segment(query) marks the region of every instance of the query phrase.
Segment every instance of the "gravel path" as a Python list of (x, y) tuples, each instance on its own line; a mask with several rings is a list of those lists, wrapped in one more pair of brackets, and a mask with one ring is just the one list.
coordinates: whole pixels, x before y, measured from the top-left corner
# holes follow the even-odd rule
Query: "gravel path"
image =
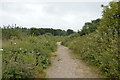
[(58, 49), (56, 53), (58, 55), (52, 59), (52, 66), (50, 66), (47, 70), (47, 77), (50, 78), (99, 78), (98, 75), (94, 70), (95, 69), (92, 69), (85, 64), (82, 60), (79, 60), (75, 58), (72, 58), (71, 54), (70, 56), (70, 50), (68, 48), (61, 45), (60, 42), (57, 43)]

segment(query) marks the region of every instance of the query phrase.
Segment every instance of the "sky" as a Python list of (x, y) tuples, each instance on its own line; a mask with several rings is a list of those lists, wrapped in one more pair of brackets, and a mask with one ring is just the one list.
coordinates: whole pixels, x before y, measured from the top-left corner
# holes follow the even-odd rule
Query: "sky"
[(48, 28), (61, 29), (65, 30), (70, 29), (72, 29), (76, 31), (82, 29), (83, 26), (85, 22), (89, 22), (98, 18), (101, 18), (102, 14), (102, 11), (101, 4), (107, 5), (110, 2), (108, 1), (95, 2), (98, 0), (94, 1), (94, 0), (90, 2), (90, 0), (88, 1), (89, 0), (75, 1), (77, 0), (71, 1), (73, 0), (65, 1), (53, 1), (55, 0), (50, 1), (44, 0), (46, 1), (41, 0), (41, 3), (40, 0), (5, 0), (1, 0), (0, 3), (0, 26), (6, 25), (11, 24), (9, 25), (16, 24), (19, 26), (30, 28), (32, 27), (41, 28)]

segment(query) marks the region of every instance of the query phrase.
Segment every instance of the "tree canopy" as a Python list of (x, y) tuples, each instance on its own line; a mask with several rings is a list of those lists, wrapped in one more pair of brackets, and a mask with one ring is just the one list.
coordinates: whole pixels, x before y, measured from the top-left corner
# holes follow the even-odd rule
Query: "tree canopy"
[(80, 35), (81, 36), (94, 32), (97, 28), (100, 23), (100, 19), (95, 19), (97, 20), (93, 20), (90, 22), (86, 22), (83, 27), (81, 31), (78, 32)]

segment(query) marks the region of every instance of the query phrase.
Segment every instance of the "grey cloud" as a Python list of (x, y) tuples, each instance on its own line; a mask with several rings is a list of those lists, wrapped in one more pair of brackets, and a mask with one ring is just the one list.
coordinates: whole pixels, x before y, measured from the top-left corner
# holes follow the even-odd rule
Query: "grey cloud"
[(96, 19), (100, 17), (101, 17), (102, 8), (99, 6), (102, 4), (107, 4), (109, 3), (92, 2), (76, 2), (72, 3), (66, 2), (59, 2), (41, 3), (17, 3), (19, 2), (11, 3), (7, 2), (5, 3), (0, 3), (3, 6), (0, 6), (0, 15), (1, 13), (0, 18), (1, 16), (0, 21), (3, 24), (0, 24), (0, 26), (6, 24), (4, 25), (11, 24), (16, 24), (24, 26), (33, 27), (33, 26), (37, 27), (41, 27), (56, 28), (65, 29), (65, 30), (69, 28), (76, 30), (81, 29), (84, 23), (93, 20), (91, 19)]

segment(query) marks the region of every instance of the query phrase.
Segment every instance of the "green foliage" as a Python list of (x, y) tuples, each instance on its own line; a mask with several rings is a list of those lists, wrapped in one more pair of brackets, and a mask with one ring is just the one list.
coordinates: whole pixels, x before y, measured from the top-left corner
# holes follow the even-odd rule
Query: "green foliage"
[(101, 37), (98, 33), (94, 32), (96, 33), (88, 34), (90, 35), (74, 38), (69, 39), (71, 38), (69, 37), (63, 41), (63, 44), (67, 46), (74, 51), (75, 54), (79, 56), (84, 60), (90, 64), (98, 67), (100, 71), (101, 70), (104, 74), (105, 72), (105, 75), (112, 78), (116, 78), (120, 77), (119, 75), (120, 73), (118, 65), (119, 67), (119, 57), (120, 59), (118, 52), (118, 44), (117, 40), (113, 40), (110, 42), (107, 40), (108, 36), (104, 37)]
[(36, 36), (38, 36), (50, 33), (51, 35), (56, 36), (65, 36), (73, 33), (73, 30), (69, 30), (67, 31), (59, 29), (45, 28), (33, 28), (27, 29), (29, 28), (24, 28), (17, 26), (16, 27), (16, 23), (14, 27), (13, 25), (11, 26), (12, 25), (4, 26), (3, 27), (3, 28), (0, 28), (1, 29), (2, 29), (2, 36), (3, 36), (2, 39), (7, 39), (5, 40), (14, 39), (22, 39), (27, 36), (31, 35)]
[(55, 36), (44, 35), (42, 36), (36, 37), (32, 36), (26, 37), (26, 38), (22, 40), (18, 40), (18, 39), (13, 40), (14, 43), (9, 42), (12, 40), (7, 41), (3, 41), (3, 55), (2, 53), (3, 59), (3, 72), (2, 70), (3, 76), (1, 77), (6, 78), (28, 78), (32, 77), (31, 78), (35, 77), (35, 73), (40, 72), (47, 68), (51, 63), (50, 59), (51, 55), (50, 53), (54, 51), (56, 51), (56, 44), (55, 46), (56, 41), (54, 37)]
[[(4, 29), (2, 29), (2, 39), (7, 39), (8, 40), (8, 39), (21, 39), (23, 36), (22, 36), (24, 33), (21, 30), (17, 28), (4, 28)], [(25, 36), (25, 35), (24, 36)]]
[(67, 31), (67, 35), (73, 34), (75, 32), (73, 30), (69, 29)]
[[(96, 31), (87, 35), (83, 36), (70, 39), (70, 36), (66, 37), (64, 41), (63, 40), (63, 44), (67, 46), (74, 51), (75, 54), (79, 56), (88, 63), (97, 67), (98, 67), (98, 69), (108, 77), (111, 78), (120, 78), (120, 66), (119, 68), (120, 57), (119, 52), (120, 52), (118, 48), (119, 40), (119, 33), (120, 23), (119, 25), (120, 17), (119, 19), (120, 13), (119, 8), (120, 2), (111, 2), (110, 5), (106, 6), (104, 6), (103, 15), (103, 16), (101, 20), (100, 24), (96, 30)], [(92, 23), (88, 23), (86, 24), (90, 24)]]
[(81, 31), (78, 32), (80, 35), (81, 36), (89, 34), (95, 31), (96, 31), (96, 30), (100, 23), (100, 19), (95, 19), (97, 20), (93, 20), (90, 22), (86, 22)]
[[(66, 32), (62, 30), (58, 29), (57, 30), (51, 29), (42, 29), (33, 28), (29, 29), (25, 28), (16, 27), (16, 23), (15, 26), (5, 26), (2, 28), (3, 42), (3, 51), (2, 53), (3, 69), (2, 68), (3, 76), (2, 74), (3, 79), (6, 78), (31, 78), (36, 77), (38, 78), (45, 77), (45, 74), (43, 70), (47, 68), (51, 63), (50, 59), (51, 55), (50, 53), (56, 51), (57, 46), (55, 45), (57, 41), (60, 41), (63, 37), (60, 35), (66, 35)], [(39, 76), (36, 76), (37, 73), (40, 73)]]
[(30, 31), (31, 36), (32, 35), (39, 36), (37, 35), (42, 35), (48, 33), (50, 33), (55, 36), (64, 36), (68, 33), (66, 31), (59, 29), (46, 28), (31, 28)]
[(70, 41), (72, 41), (78, 37), (79, 37), (79, 34), (77, 33), (73, 33), (75, 34), (72, 34), (68, 36), (64, 37), (65, 38), (60, 41), (62, 41), (62, 45), (66, 45), (67, 47), (67, 43), (68, 45)]

